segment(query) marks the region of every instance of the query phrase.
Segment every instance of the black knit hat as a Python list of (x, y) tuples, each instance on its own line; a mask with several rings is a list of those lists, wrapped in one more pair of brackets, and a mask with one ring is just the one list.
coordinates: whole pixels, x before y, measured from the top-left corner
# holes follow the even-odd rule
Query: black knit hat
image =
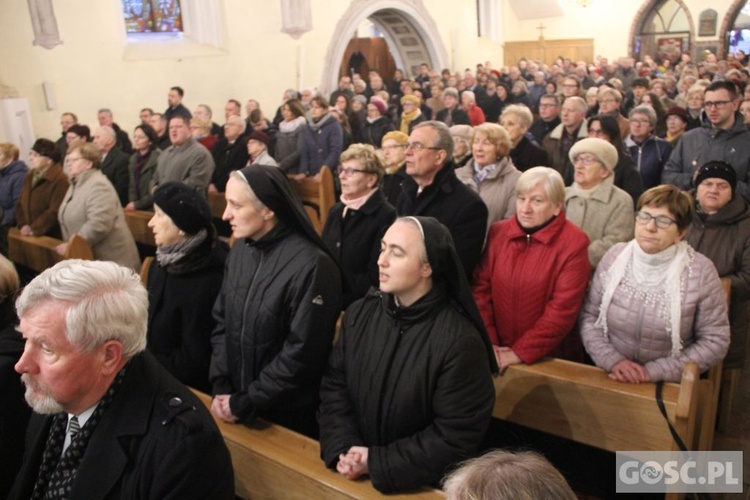
[(91, 138), (91, 133), (89, 127), (85, 125), (75, 124), (68, 128), (67, 133), (73, 133), (80, 137), (85, 139), (86, 142), (90, 142)]
[(641, 87), (650, 88), (650, 84), (647, 78), (637, 78), (635, 79), (634, 79), (631, 85), (631, 88), (636, 87)]
[(698, 171), (698, 173), (695, 179), (695, 187), (699, 186), (702, 181), (709, 178), (719, 178), (727, 181), (730, 185), (734, 194), (737, 184), (737, 176), (733, 167), (727, 163), (722, 161), (712, 161), (703, 165)]
[(39, 155), (50, 159), (55, 163), (59, 163), (61, 159), (61, 153), (59, 149), (56, 144), (47, 139), (41, 138), (37, 139), (31, 149)]
[(157, 188), (153, 196), (153, 203), (170, 217), (176, 226), (181, 230), (190, 235), (194, 235), (204, 228), (208, 230), (212, 224), (212, 216), (207, 201), (194, 189), (181, 182), (167, 182)]

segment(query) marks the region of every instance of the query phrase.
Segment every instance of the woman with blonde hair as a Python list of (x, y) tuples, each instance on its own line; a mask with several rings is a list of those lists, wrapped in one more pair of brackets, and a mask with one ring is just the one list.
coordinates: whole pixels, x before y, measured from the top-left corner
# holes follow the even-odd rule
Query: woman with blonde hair
[(548, 165), (549, 159), (547, 152), (527, 138), (526, 135), (533, 122), (533, 116), (527, 106), (514, 104), (506, 107), (503, 111), (500, 117), (500, 125), (508, 132), (511, 142), (511, 149), (509, 154), (515, 167), (522, 172), (534, 166), (544, 166)]
[(488, 208), (488, 228), (494, 222), (512, 216), (515, 212), (515, 185), (521, 174), (509, 156), (511, 145), (511, 140), (507, 131), (501, 125), (490, 123), (485, 123), (474, 128), (472, 139), (472, 150), (473, 158), (464, 166), (456, 170), (456, 176), (462, 182), (478, 193)]
[(511, 365), (520, 363), (531, 364), (546, 356), (582, 361), (580, 341), (574, 331), (590, 276), (588, 253), (589, 239), (583, 231), (567, 219), (564, 210), (565, 190), (562, 178), (556, 170), (546, 167), (534, 167), (521, 174), (516, 184), (516, 215), (494, 224), (489, 231), (482, 261), (474, 276), (474, 297), (490, 337), (501, 372)]
[(369, 144), (352, 144), (340, 157), (340, 164), (338, 171), (341, 187), (341, 200), (330, 209), (322, 235), (322, 239), (341, 268), (344, 280), (343, 287), (343, 308), (365, 295), (370, 287), (378, 287), (378, 273), (377, 262), (379, 254), (379, 241), (385, 231), (396, 218), (396, 210), (385, 198), (379, 186), (384, 175), (385, 167), (379, 153)]

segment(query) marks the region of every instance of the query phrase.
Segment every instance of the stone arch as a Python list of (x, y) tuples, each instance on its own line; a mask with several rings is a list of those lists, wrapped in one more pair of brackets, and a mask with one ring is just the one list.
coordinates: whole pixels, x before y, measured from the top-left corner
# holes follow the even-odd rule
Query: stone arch
[[(635, 57), (634, 48), (635, 37), (639, 35), (649, 12), (664, 0), (646, 0), (637, 12), (631, 24), (628, 45), (628, 53), (630, 57)], [(690, 41), (688, 49), (688, 53), (692, 54), (695, 44), (695, 23), (691, 12), (683, 0), (674, 0), (678, 3), (685, 13), (688, 21), (690, 37)]]
[(747, 0), (733, 0), (732, 4), (729, 7), (724, 17), (718, 33), (718, 42), (717, 57), (724, 58), (727, 54), (727, 32), (731, 30), (734, 25), (742, 7), (746, 4)]
[(447, 67), (448, 56), (436, 24), (423, 4), (422, 0), (354, 0), (336, 26), (333, 36), (326, 52), (320, 89), (325, 95), (337, 87), (340, 64), (351, 36), (364, 19), (368, 19), (381, 29), (398, 68), (403, 68), (406, 73), (413, 75), (412, 68), (424, 62), (435, 68)]

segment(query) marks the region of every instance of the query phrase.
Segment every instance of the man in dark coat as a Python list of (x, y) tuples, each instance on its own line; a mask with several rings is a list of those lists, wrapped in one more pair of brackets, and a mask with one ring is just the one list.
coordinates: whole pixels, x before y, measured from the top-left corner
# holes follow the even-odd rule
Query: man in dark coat
[(129, 190), (129, 173), (128, 169), (129, 161), (129, 156), (116, 147), (115, 131), (110, 126), (102, 126), (94, 133), (93, 142), (102, 154), (102, 161), (100, 169), (113, 185), (118, 195), (121, 205), (125, 206), (129, 200), (128, 196)]
[[(234, 499), (234, 486), (231, 459), (218, 428), (206, 409), (190, 390), (168, 374), (149, 353), (143, 352), (146, 343), (147, 293), (133, 272), (112, 262), (67, 260), (40, 274), (27, 286), (16, 304), (22, 334), (26, 341), (24, 353), (16, 366), (26, 387), (26, 401), (35, 409), (28, 426), (24, 459), (9, 499), (45, 498), (94, 499), (145, 498)], [(76, 324), (76, 333), (68, 332), (67, 324)]]
[(127, 133), (120, 128), (113, 120), (113, 115), (111, 110), (107, 108), (103, 108), (98, 111), (98, 120), (101, 127), (108, 126), (112, 128), (115, 134), (116, 142), (116, 147), (126, 154), (129, 155), (133, 153), (133, 149), (132, 144)]
[(459, 106), (459, 99), (458, 92), (452, 88), (446, 88), (443, 93), (443, 102), (446, 107), (437, 113), (436, 120), (445, 123), (448, 127), (461, 124), (472, 125), (467, 112)]
[(246, 122), (239, 116), (228, 116), (224, 129), (224, 134), (217, 142), (212, 152), (215, 164), (215, 169), (209, 187), (209, 192), (224, 192), (230, 173), (246, 166), (249, 160), (249, 155), (247, 146), (248, 138), (245, 134), (246, 128)]
[(176, 116), (182, 116), (189, 120), (193, 117), (191, 113), (182, 103), (184, 96), (184, 90), (180, 87), (176, 86), (171, 88), (168, 94), (168, 107), (163, 114), (165, 120), (167, 124)]
[(410, 176), (401, 184), (402, 192), (397, 202), (396, 208), (399, 216), (418, 215), (434, 217), (448, 228), (456, 245), (456, 250), (469, 280), (472, 278), (474, 269), (480, 260), (487, 225), (488, 209), (477, 194), (457, 179), (452, 159), (453, 151), (453, 141), (448, 128), (442, 123), (434, 121), (427, 121), (416, 126), (410, 136), (406, 152), (406, 173)]

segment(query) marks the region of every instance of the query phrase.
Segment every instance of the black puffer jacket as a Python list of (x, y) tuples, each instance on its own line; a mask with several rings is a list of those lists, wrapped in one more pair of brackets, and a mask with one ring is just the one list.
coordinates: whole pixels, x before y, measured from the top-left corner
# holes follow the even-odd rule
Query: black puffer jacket
[(321, 455), (327, 467), (336, 467), (338, 456), (353, 446), (368, 446), (368, 467), (373, 486), (383, 493), (413, 489), (425, 485), (436, 485), (451, 464), (467, 458), (477, 451), (490, 421), (495, 395), (486, 349), (472, 323), (450, 303), (444, 290), (434, 289), (408, 308), (396, 308), (392, 296), (373, 289), (367, 296), (350, 307), (343, 319), (340, 335), (321, 386), (321, 403), (319, 415)]
[(382, 116), (372, 122), (366, 121), (364, 123), (359, 130), (359, 134), (357, 138), (358, 142), (372, 145), (376, 148), (380, 148), (381, 146), (383, 136), (389, 132), (395, 129), (394, 125), (384, 116)]
[[(276, 227), (258, 241), (242, 240), (236, 242), (229, 253), (223, 284), (213, 310), (216, 326), (211, 339), (213, 350), (209, 377), (216, 394), (232, 394), (230, 405), (232, 413), (245, 422), (259, 415), (279, 423), (277, 415), (294, 414), (302, 422), (306, 418), (314, 422), (314, 409), (317, 403), (319, 383), (331, 348), (335, 326), (341, 307), (341, 293), (340, 273), (332, 258), (308, 239), (279, 222)], [(300, 415), (300, 408), (309, 409), (309, 415)]]

